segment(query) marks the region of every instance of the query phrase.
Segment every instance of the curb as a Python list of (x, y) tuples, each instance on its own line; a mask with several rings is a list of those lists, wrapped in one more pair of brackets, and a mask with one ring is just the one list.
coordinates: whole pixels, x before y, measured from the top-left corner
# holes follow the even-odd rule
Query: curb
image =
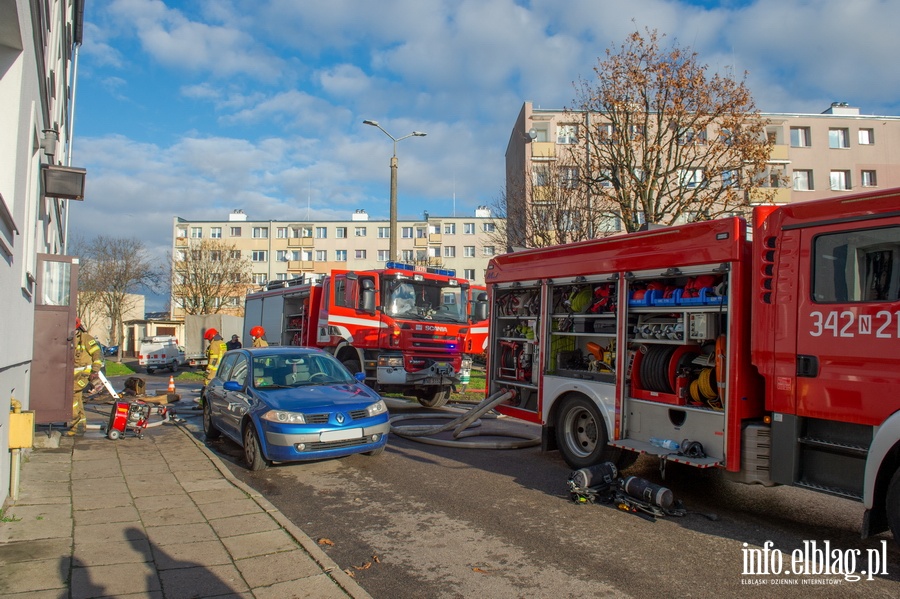
[(279, 510), (257, 491), (236, 478), (222, 461), (203, 443), (181, 426), (176, 427), (193, 442), (207, 456), (220, 472), (225, 479), (245, 493), (252, 499), (289, 534), (294, 538), (297, 542), (332, 580), (351, 597), (355, 599), (372, 599), (371, 595), (366, 592), (356, 581), (345, 572), (304, 532), (294, 524)]

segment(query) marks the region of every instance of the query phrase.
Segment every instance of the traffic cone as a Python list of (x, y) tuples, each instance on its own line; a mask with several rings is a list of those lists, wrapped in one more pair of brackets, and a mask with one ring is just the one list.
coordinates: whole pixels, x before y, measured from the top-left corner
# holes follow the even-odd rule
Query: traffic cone
[(170, 374), (170, 376), (167, 393), (170, 394), (174, 394), (176, 393), (174, 380), (174, 376)]

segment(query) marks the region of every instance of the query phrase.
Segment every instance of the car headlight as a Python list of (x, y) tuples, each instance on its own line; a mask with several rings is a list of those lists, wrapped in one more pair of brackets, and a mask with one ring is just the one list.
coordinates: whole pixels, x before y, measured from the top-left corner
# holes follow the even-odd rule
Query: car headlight
[(261, 419), (277, 423), (290, 424), (306, 424), (304, 414), (287, 411), (275, 410), (270, 410), (261, 416)]
[(387, 412), (386, 405), (383, 400), (380, 400), (370, 405), (366, 409), (367, 415), (370, 417)]

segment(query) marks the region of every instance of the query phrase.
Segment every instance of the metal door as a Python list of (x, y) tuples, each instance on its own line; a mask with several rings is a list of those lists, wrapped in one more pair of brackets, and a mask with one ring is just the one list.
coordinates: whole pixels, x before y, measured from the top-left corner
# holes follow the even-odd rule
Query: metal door
[(66, 423), (72, 419), (72, 409), (74, 374), (74, 325), (76, 316), (78, 281), (78, 258), (64, 255), (38, 254), (34, 328), (34, 349), (32, 361), (30, 409), (34, 410), (36, 424)]

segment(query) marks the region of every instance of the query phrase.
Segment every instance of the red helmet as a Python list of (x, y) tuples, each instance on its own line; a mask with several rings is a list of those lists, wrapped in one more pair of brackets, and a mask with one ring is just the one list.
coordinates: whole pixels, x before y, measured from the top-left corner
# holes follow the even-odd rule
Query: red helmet
[(207, 340), (211, 340), (216, 336), (218, 335), (218, 331), (213, 328), (209, 328), (204, 334), (204, 339)]
[(254, 326), (250, 331), (251, 337), (258, 338), (262, 338), (265, 334), (265, 329), (261, 326)]
[(75, 322), (75, 330), (80, 329), (84, 330), (83, 323), (82, 325), (82, 320), (78, 317), (76, 317)]

